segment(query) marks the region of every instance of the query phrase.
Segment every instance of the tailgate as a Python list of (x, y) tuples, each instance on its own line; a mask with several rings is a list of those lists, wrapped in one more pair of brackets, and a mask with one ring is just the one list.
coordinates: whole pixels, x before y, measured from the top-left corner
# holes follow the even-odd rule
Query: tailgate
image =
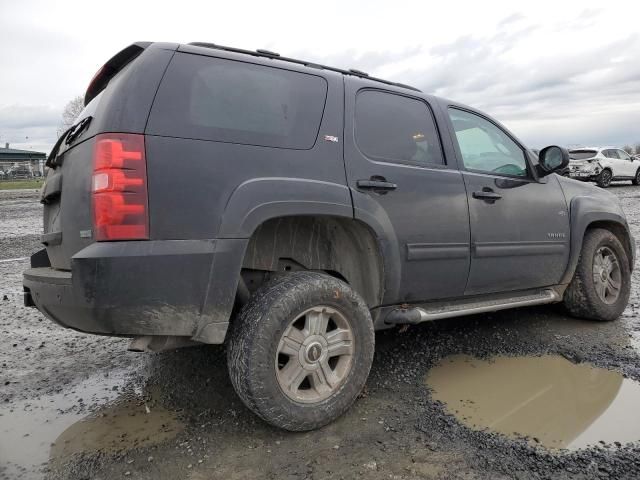
[(94, 242), (91, 186), (94, 164), (95, 135), (105, 132), (121, 132), (142, 133), (161, 76), (173, 53), (166, 45), (159, 44), (153, 49), (148, 42), (140, 42), (125, 48), (105, 63), (92, 80), (85, 95), (85, 108), (71, 129), (60, 138), (47, 161), (48, 171), (41, 199), (44, 206), (44, 220), (42, 242), (46, 247), (51, 265), (55, 269), (70, 270), (72, 256)]
[(143, 134), (154, 96), (163, 74), (177, 46), (172, 44), (152, 44), (148, 42), (139, 42), (125, 48), (105, 63), (92, 80), (85, 95), (85, 108), (67, 135), (63, 135), (47, 160), (48, 172), (42, 195), (44, 206), (44, 232), (42, 238), (52, 267), (61, 270), (71, 270), (71, 257), (94, 242), (91, 184), (94, 171), (94, 152), (97, 135), (107, 132), (118, 132), (136, 134)]
[(71, 257), (77, 252), (93, 242), (91, 233), (92, 225), (91, 202), (90, 188), (93, 169), (92, 157), (93, 151), (93, 140), (88, 140), (77, 145), (59, 155), (56, 160), (57, 168), (49, 170), (43, 191), (44, 205), (44, 220), (42, 242), (46, 248), (52, 268), (67, 270), (71, 269)]

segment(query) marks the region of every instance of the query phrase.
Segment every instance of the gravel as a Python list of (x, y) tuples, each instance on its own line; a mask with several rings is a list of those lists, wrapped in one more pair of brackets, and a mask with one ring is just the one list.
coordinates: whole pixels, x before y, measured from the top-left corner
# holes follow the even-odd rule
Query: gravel
[[(262, 478), (475, 479), (602, 478), (631, 479), (640, 478), (640, 444), (608, 445), (569, 452), (549, 451), (526, 439), (511, 439), (488, 431), (470, 429), (451, 416), (444, 405), (432, 399), (425, 377), (431, 368), (448, 355), (463, 354), (481, 357), (559, 354), (574, 362), (589, 362), (640, 382), (640, 273), (635, 269), (630, 304), (620, 319), (610, 323), (591, 323), (570, 318), (557, 306), (521, 309), (447, 320), (377, 333), (375, 360), (367, 385), (357, 402), (345, 416), (319, 431), (291, 434), (270, 427), (249, 412), (236, 397), (227, 374), (224, 346), (204, 346), (156, 354), (136, 354), (126, 351), (127, 340), (87, 335), (60, 328), (35, 311), (21, 306), (21, 271), (28, 266), (26, 260), (2, 261), (27, 256), (39, 248), (40, 209), (35, 192), (0, 192), (0, 329), (4, 340), (0, 345), (0, 435), (12, 443), (39, 436), (58, 445), (86, 430), (87, 419), (104, 429), (103, 421), (123, 415), (149, 415), (150, 439), (164, 431), (163, 441), (137, 441), (140, 437), (125, 431), (117, 444), (97, 450), (80, 449), (64, 456), (56, 453), (61, 448), (40, 446), (38, 464), (14, 462), (0, 445), (0, 478), (36, 478), (69, 479), (130, 477), (146, 479), (179, 478)], [(609, 189), (620, 198), (636, 239), (640, 239), (640, 187), (615, 186)], [(52, 425), (60, 425), (60, 431), (43, 425), (34, 432), (12, 429), (11, 437), (5, 433), (13, 415), (26, 412), (41, 415)], [(163, 423), (171, 421), (181, 426), (169, 435)], [(163, 412), (156, 426), (153, 419), (157, 409)]]

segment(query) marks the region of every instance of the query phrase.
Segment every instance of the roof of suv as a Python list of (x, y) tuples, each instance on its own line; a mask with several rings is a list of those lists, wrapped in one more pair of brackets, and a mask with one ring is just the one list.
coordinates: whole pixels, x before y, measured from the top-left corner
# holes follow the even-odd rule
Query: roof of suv
[(188, 45), (237, 53), (278, 60), (312, 68), (331, 71), (347, 75), (354, 76), (386, 84), (421, 92), (419, 89), (405, 84), (390, 81), (370, 76), (365, 72), (355, 69), (346, 70), (334, 67), (324, 65), (313, 62), (286, 57), (282, 56), (278, 53), (267, 50), (259, 49), (254, 51), (225, 46), (215, 44), (206, 42), (191, 42)]

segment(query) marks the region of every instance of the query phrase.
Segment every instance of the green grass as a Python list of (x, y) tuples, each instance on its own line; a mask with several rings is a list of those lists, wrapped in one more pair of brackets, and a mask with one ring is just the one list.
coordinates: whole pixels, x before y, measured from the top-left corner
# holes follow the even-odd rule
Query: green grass
[(31, 189), (40, 189), (43, 183), (43, 180), (19, 180), (15, 181), (0, 181), (0, 190), (8, 190)]

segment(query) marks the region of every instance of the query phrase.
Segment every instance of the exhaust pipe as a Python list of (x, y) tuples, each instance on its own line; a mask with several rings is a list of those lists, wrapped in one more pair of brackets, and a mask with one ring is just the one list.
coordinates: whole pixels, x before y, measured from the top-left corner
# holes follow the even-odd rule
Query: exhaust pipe
[(158, 336), (142, 336), (133, 338), (129, 345), (128, 350), (134, 352), (160, 352), (180, 348), (199, 345), (203, 343), (191, 340), (190, 337), (160, 335)]

